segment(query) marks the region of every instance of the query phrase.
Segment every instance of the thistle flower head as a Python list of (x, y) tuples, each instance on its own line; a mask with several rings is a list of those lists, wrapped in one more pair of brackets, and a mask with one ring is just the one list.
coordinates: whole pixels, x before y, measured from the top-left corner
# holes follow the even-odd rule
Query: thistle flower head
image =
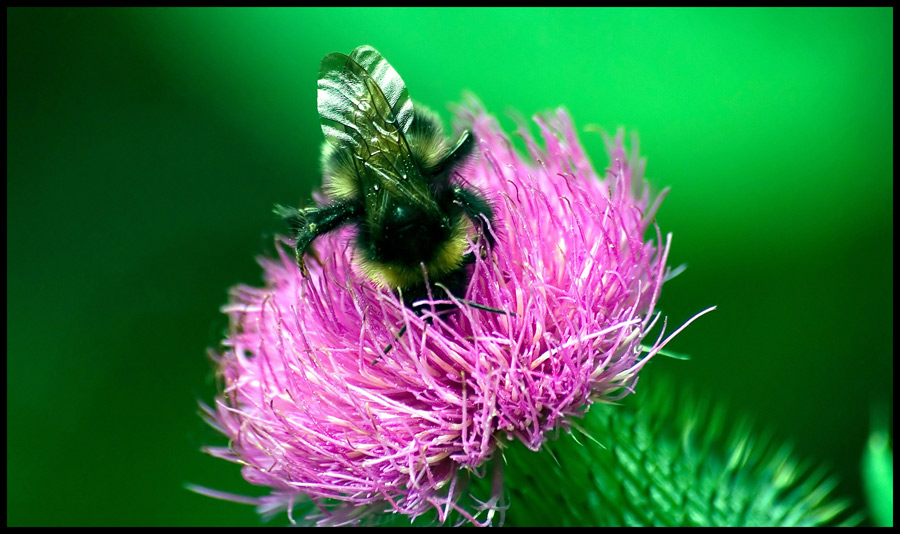
[(316, 519), (323, 524), (351, 523), (377, 511), (390, 511), (416, 517), (434, 508), (442, 521), (454, 509), (473, 522), (490, 522), (492, 512), (502, 508), (498, 494), (481, 506), (483, 517), (459, 506), (464, 471), (479, 471), (505, 440), (517, 439), (536, 451), (550, 434), (583, 414), (593, 402), (611, 402), (631, 392), (640, 369), (668, 340), (642, 345), (658, 314), (653, 313), (666, 273), (670, 236), (663, 239), (651, 221), (662, 195), (652, 200), (643, 182), (643, 161), (625, 151), (621, 132), (606, 142), (611, 162), (606, 174), (597, 175), (582, 150), (568, 116), (563, 110), (537, 119), (545, 149), (523, 132), (529, 156), (517, 154), (494, 120), (474, 104), (459, 113), (477, 139), (481, 155), (458, 179), (480, 189), (492, 201), (495, 217), (490, 229), (498, 242), (487, 255), (469, 242), (476, 257), (465, 294), (452, 296), (436, 286), (421, 315), (402, 305), (402, 297), (370, 282), (354, 263), (352, 228), (322, 236), (313, 243), (319, 261), (307, 261), (309, 273), (304, 278), (290, 253), (262, 259), (265, 287), (236, 286), (224, 311), (231, 317), (231, 331), (215, 359), (224, 381), (223, 393), (208, 413), (209, 420), (231, 439), (229, 447), (209, 449), (214, 454), (241, 464), (247, 481), (273, 489), (257, 502), (267, 511), (290, 509), (297, 500), (309, 499), (320, 509)]

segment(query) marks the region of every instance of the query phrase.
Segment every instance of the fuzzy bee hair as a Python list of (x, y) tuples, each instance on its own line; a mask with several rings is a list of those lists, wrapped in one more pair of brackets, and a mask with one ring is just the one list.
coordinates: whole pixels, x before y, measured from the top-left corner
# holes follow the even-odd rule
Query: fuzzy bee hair
[(331, 53), (322, 60), (318, 86), (318, 107), (325, 139), (321, 155), (325, 192), (330, 200), (326, 205), (301, 209), (276, 206), (276, 212), (288, 222), (293, 235), (298, 263), (304, 269), (303, 257), (315, 238), (345, 225), (355, 225), (356, 261), (363, 273), (374, 282), (402, 291), (407, 305), (426, 296), (425, 282), (440, 283), (455, 293), (468, 282), (467, 266), (475, 257), (465, 252), (471, 228), (479, 229), (483, 245), (493, 246), (493, 238), (484, 225), (493, 221), (493, 210), (482, 192), (458, 182), (457, 175), (475, 146), (469, 132), (464, 130), (455, 143), (447, 143), (439, 116), (427, 108), (413, 103), (401, 78), (385, 59), (370, 46), (360, 46), (349, 55)]

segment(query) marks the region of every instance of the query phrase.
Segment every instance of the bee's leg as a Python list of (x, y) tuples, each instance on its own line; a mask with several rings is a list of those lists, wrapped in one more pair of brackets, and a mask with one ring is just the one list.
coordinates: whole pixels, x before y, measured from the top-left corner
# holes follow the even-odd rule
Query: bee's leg
[(432, 171), (436, 174), (444, 174), (464, 161), (472, 152), (474, 148), (474, 140), (466, 129), (460, 136), (455, 146), (436, 166)]
[[(371, 363), (371, 365), (376, 365), (381, 358), (383, 356), (387, 354), (393, 349), (394, 345), (405, 333), (408, 327), (404, 324), (395, 336), (393, 342), (385, 347), (380, 355), (377, 356)], [(421, 316), (425, 312), (426, 308), (424, 306), (414, 307), (411, 304), (407, 303), (407, 305), (417, 316)], [(497, 311), (501, 313), (504, 312), (476, 304), (473, 306), (489, 311)], [(423, 319), (426, 326), (433, 324), (433, 317), (427, 317)], [(468, 301), (463, 300), (461, 301), (468, 304)]]
[[(388, 354), (393, 348), (393, 343), (386, 346), (383, 350), (382, 354), (378, 355), (371, 363), (371, 365), (376, 365), (382, 356)], [(405, 324), (400, 330), (394, 337), (394, 344), (405, 334), (407, 328)]]
[(276, 205), (274, 212), (285, 220), (288, 224), (295, 242), (295, 251), (298, 265), (305, 276), (307, 272), (303, 261), (303, 257), (312, 241), (320, 235), (332, 231), (345, 224), (360, 218), (365, 210), (360, 202), (343, 202), (316, 208), (299, 209)]
[[(402, 299), (405, 306), (411, 310), (418, 316), (422, 316), (424, 312), (428, 309), (426, 305), (413, 306), (414, 302), (427, 296), (425, 292), (424, 288), (410, 288), (412, 289), (402, 293)], [(397, 334), (394, 337), (393, 343), (388, 345), (383, 349), (382, 353), (372, 361), (372, 365), (376, 364), (382, 356), (387, 354), (392, 350), (394, 345), (406, 332), (407, 326), (404, 324)], [(426, 325), (431, 325), (433, 321), (433, 317), (426, 317), (423, 320)]]
[(460, 186), (454, 186), (452, 190), (453, 198), (455, 203), (461, 206), (467, 216), (482, 230), (482, 234), (489, 248), (494, 246), (494, 238), (492, 233), (488, 231), (484, 224), (484, 217), (489, 222), (493, 223), (494, 218), (493, 214), (493, 210), (487, 200), (480, 192)]

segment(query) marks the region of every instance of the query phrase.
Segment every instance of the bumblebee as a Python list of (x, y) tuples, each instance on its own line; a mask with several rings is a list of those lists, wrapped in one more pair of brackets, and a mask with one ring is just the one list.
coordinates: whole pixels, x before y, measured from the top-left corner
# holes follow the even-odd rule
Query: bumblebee
[(481, 232), (482, 253), (495, 243), (485, 224), (493, 221), (493, 210), (483, 194), (454, 180), (475, 146), (471, 135), (465, 130), (452, 145), (446, 141), (439, 116), (411, 100), (405, 84), (391, 65), (371, 46), (360, 46), (347, 55), (338, 52), (326, 55), (320, 65), (317, 96), (317, 105), (325, 138), (321, 156), (327, 205), (301, 209), (276, 206), (275, 212), (287, 221), (293, 236), (298, 264), (306, 274), (303, 257), (316, 237), (347, 225), (355, 225), (356, 262), (362, 273), (377, 284), (399, 290), (407, 307), (427, 296), (426, 284), (443, 286), (459, 296), (470, 278), (467, 266), (476, 260), (472, 253), (466, 254), (467, 237), (473, 228)]

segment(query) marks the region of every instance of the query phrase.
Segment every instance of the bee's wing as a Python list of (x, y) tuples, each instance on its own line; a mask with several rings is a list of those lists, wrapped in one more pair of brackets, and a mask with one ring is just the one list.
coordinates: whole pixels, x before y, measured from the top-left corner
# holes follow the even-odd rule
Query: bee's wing
[(384, 213), (388, 200), (392, 197), (405, 198), (407, 202), (429, 211), (437, 212), (438, 208), (412, 156), (404, 134), (412, 121), (413, 107), (404, 83), (396, 72), (379, 53), (369, 46), (356, 48), (349, 56), (339, 53), (326, 55), (320, 66), (317, 102), (324, 135), (329, 143), (352, 154), (369, 216), (379, 216)]
[(370, 46), (364, 45), (358, 47), (352, 51), (349, 57), (362, 67), (365, 71), (375, 82), (390, 105), (395, 118), (398, 129), (405, 134), (413, 120), (413, 105), (404, 82), (399, 75), (380, 53)]

